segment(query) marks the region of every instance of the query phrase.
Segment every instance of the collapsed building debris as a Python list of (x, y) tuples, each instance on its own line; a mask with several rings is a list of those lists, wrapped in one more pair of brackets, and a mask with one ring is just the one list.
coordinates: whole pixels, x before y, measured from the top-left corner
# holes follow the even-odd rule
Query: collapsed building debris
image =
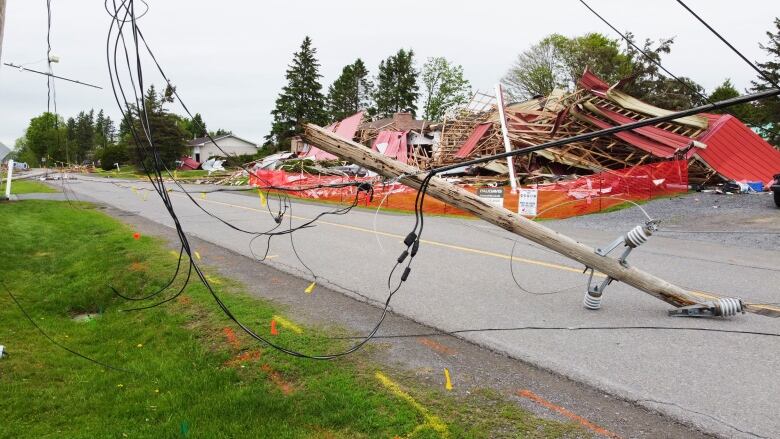
[[(478, 91), (466, 106), (452, 110), (441, 123), (416, 120), (408, 113), (400, 113), (388, 118), (365, 122), (362, 111), (324, 128), (345, 140), (353, 140), (382, 155), (424, 171), (435, 167), (450, 166), (441, 176), (476, 194), (485, 186), (497, 187), (504, 195), (493, 202), (533, 217), (558, 218), (597, 212), (628, 200), (637, 201), (687, 192), (690, 186), (716, 185), (733, 180), (761, 189), (770, 186), (773, 175), (780, 166), (780, 153), (735, 117), (721, 114), (696, 114), (642, 127), (535, 151), (510, 161), (504, 159), (458, 166), (472, 159), (506, 152), (497, 97)], [(625, 80), (611, 86), (586, 69), (573, 93), (557, 89), (548, 95), (504, 107), (506, 139), (515, 150), (671, 114), (671, 111), (650, 105), (621, 91)], [(293, 157), (284, 157), (262, 169), (275, 169), (280, 175), (265, 174), (264, 179), (289, 182), (302, 179), (305, 172), (315, 179), (341, 175), (350, 178), (372, 175), (359, 165), (349, 163), (298, 138), (293, 143)], [(395, 209), (411, 210), (413, 206), (404, 188), (393, 188), (380, 200)], [(463, 214), (463, 210), (436, 203), (423, 209), (432, 213)], [(521, 190), (514, 190), (510, 167), (514, 169)], [(263, 187), (262, 180), (249, 178), (250, 184)], [(532, 200), (534, 205), (521, 207), (524, 198)], [(349, 195), (328, 194), (339, 199)], [(319, 199), (323, 194), (310, 194)], [(284, 163), (295, 158), (303, 160)]]
[[(576, 142), (560, 147), (536, 152), (516, 162), (519, 178), (524, 182), (539, 181), (538, 177), (571, 173), (584, 174), (626, 168), (673, 159), (687, 160), (689, 182), (701, 185), (729, 180), (770, 182), (773, 173), (780, 168), (780, 153), (732, 115), (704, 114), (676, 119), (672, 121), (582, 142)], [(667, 110), (650, 105), (621, 91), (622, 82), (610, 86), (587, 69), (572, 94), (556, 89), (550, 95), (508, 105), (506, 109), (509, 137), (515, 149), (672, 113)], [(442, 123), (441, 141), (434, 158), (436, 166), (462, 162), (470, 158), (494, 154), (502, 150), (500, 119), (490, 96), (478, 93), (471, 104)]]

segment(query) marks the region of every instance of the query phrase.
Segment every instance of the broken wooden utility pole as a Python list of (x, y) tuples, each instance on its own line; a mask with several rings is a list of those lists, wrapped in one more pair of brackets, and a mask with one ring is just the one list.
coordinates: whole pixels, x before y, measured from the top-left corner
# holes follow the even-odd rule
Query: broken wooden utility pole
[[(484, 220), (550, 249), (602, 273), (611, 278), (628, 284), (676, 307), (706, 304), (693, 293), (630, 265), (622, 264), (619, 260), (599, 255), (596, 250), (509, 210), (492, 206), (470, 192), (437, 178), (432, 178), (427, 189), (427, 194), (441, 201), (463, 210), (470, 212)], [(303, 136), (305, 142), (350, 162), (362, 166), (388, 178), (400, 178), (400, 182), (412, 188), (419, 189), (425, 176), (426, 172), (377, 153), (366, 147), (350, 140), (346, 140), (327, 130), (313, 124), (306, 124)], [(743, 309), (750, 312), (780, 318), (780, 308), (751, 304), (744, 304)]]

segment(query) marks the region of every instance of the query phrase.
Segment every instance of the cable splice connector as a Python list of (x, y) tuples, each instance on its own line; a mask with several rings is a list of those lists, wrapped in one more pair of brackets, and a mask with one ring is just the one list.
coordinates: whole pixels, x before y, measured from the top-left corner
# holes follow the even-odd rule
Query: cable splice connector
[(404, 250), (398, 258), (397, 261), (399, 264), (403, 263), (403, 262), (409, 254), (410, 253), (406, 250)]
[(410, 232), (404, 240), (404, 244), (408, 247), (412, 245), (417, 240), (417, 236), (415, 232)]
[(411, 251), (411, 256), (414, 257), (417, 253), (419, 249), (419, 240), (415, 240), (412, 246)]

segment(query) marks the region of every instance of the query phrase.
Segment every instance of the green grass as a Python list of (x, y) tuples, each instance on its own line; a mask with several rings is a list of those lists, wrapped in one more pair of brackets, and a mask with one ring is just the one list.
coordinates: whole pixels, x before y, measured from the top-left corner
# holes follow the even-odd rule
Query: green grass
[[(36, 181), (28, 180), (14, 180), (11, 185), (11, 193), (14, 194), (43, 193), (49, 193), (58, 192), (57, 190), (45, 184)], [(0, 184), (0, 193), (4, 194), (6, 184), (4, 182)]]
[[(540, 420), (495, 395), (476, 392), (464, 398), (422, 385), (415, 378), (372, 363), (369, 351), (328, 362), (292, 358), (250, 340), (219, 311), (202, 285), (194, 281), (182, 297), (163, 306), (140, 312), (120, 312), (131, 305), (111, 294), (108, 283), (129, 294), (153, 291), (165, 284), (177, 260), (159, 240), (147, 237), (133, 239), (133, 231), (85, 203), (73, 203), (79, 210), (57, 201), (26, 201), (0, 205), (0, 222), (5, 230), (0, 253), (8, 256), (0, 267), (0, 277), (39, 326), (59, 342), (100, 361), (126, 369), (129, 373), (107, 370), (56, 347), (39, 334), (0, 287), (0, 340), (11, 356), (0, 361), (0, 438), (45, 437), (61, 438), (125, 437), (140, 438), (181, 437), (203, 438), (230, 437), (308, 438), (399, 437), (429, 438), (441, 435), (425, 423), (419, 408), (383, 387), (373, 375), (378, 369), (400, 383), (401, 387), (446, 424), (450, 437), (582, 437), (587, 435), (572, 425)], [(266, 336), (271, 316), (284, 314), (270, 303), (247, 296), (239, 284), (210, 275), (224, 300), (237, 316)], [(302, 336), (285, 329), (274, 340), (283, 345), (308, 352), (339, 351), (344, 345), (325, 337), (335, 330), (305, 328)], [(72, 317), (85, 313), (99, 313), (96, 319), (79, 322)], [(227, 342), (224, 330), (229, 327), (238, 335), (235, 343)], [(241, 353), (251, 356), (247, 361), (234, 360)]]
[(96, 168), (93, 173), (97, 176), (107, 177), (112, 178), (135, 179), (147, 179), (146, 174), (141, 170), (131, 166), (122, 166), (118, 172), (116, 169), (110, 170), (104, 170), (100, 168)]
[[(143, 169), (139, 169), (131, 166), (125, 166), (120, 168), (119, 173), (115, 170), (108, 170), (96, 169), (93, 173), (94, 176), (98, 176), (112, 178), (135, 179), (148, 179)], [(183, 180), (200, 178), (208, 176), (208, 171), (202, 170), (176, 170), (175, 173), (177, 179)], [(228, 171), (216, 172), (212, 173), (212, 177), (227, 176), (233, 171), (229, 170)], [(167, 173), (163, 172), (163, 176), (167, 177)]]

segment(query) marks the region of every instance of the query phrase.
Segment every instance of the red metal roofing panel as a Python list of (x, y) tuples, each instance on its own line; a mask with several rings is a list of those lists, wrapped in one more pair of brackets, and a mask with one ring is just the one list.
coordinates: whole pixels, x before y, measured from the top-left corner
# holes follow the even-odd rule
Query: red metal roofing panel
[(492, 124), (493, 123), (483, 123), (476, 126), (473, 131), (467, 139), (461, 146), (455, 155), (455, 157), (460, 158), (464, 158), (471, 154), (478, 143), (484, 136)]
[(586, 69), (581, 77), (577, 83), (583, 88), (602, 96), (604, 96), (610, 87), (609, 85), (587, 69)]
[(696, 151), (696, 155), (709, 166), (724, 177), (742, 182), (747, 181), (761, 181), (766, 185), (772, 181), (773, 175), (780, 172), (780, 152), (732, 115), (724, 115), (719, 118), (698, 140), (706, 144), (707, 148)]
[[(648, 126), (632, 130), (632, 131), (643, 135), (651, 139), (670, 147), (673, 152), (690, 144), (692, 140), (691, 138), (670, 132), (654, 126)], [(636, 122), (636, 120), (601, 106), (596, 106), (606, 117), (620, 125)]]
[[(408, 157), (407, 132), (403, 131), (380, 131), (372, 146), (372, 149), (381, 153), (386, 156), (391, 157), (403, 163), (407, 163)], [(379, 147), (383, 144), (382, 148)]]
[[(326, 129), (334, 133), (347, 140), (353, 140), (358, 127), (362, 120), (363, 112), (359, 112), (347, 118), (346, 118), (339, 122), (327, 126)], [(309, 150), (302, 156), (308, 158), (312, 158), (316, 160), (337, 160), (338, 157), (313, 146), (311, 146)]]
[[(674, 156), (674, 149), (648, 138), (633, 132), (624, 131), (612, 135), (640, 149), (641, 149), (658, 157), (667, 158)], [(587, 119), (592, 124), (601, 129), (613, 128), (612, 125), (594, 117), (586, 113), (579, 113), (579, 115)]]
[(338, 123), (335, 129), (335, 133), (343, 138), (348, 140), (352, 140), (355, 136), (356, 131), (362, 120), (363, 116), (363, 112), (359, 112), (346, 118)]
[(190, 157), (186, 156), (184, 156), (180, 158), (180, 164), (177, 169), (185, 169), (196, 170), (200, 167), (200, 163)]

